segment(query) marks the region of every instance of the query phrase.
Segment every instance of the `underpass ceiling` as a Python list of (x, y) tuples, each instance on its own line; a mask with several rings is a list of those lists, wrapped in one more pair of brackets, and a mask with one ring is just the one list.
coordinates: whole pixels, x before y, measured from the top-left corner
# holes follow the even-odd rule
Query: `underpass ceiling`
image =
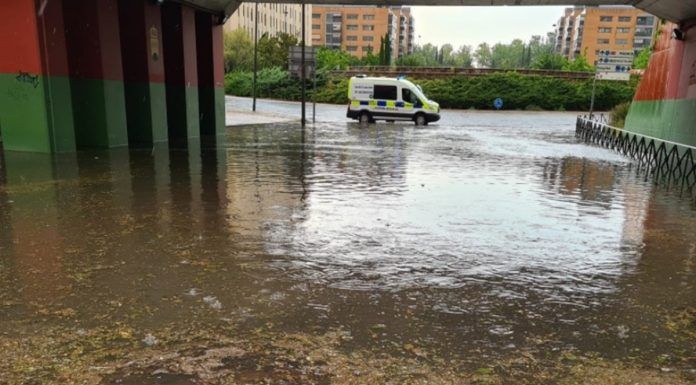
[[(696, 18), (696, 0), (311, 0), (306, 3), (317, 4), (368, 5), (417, 5), (421, 6), (426, 5), (436, 6), (441, 5), (475, 6), (532, 5), (544, 6), (555, 5), (584, 5), (588, 6), (601, 5), (633, 5), (659, 17), (676, 22), (685, 22)], [(236, 10), (240, 2), (235, 0), (173, 0), (212, 12), (228, 15)], [(262, 3), (274, 3), (299, 4), (300, 0), (258, 0)]]

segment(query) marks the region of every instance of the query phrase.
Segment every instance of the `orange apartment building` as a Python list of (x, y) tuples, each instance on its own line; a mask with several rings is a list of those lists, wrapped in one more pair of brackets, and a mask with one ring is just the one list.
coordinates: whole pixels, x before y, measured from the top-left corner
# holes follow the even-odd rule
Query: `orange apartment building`
[(311, 37), (312, 45), (340, 49), (361, 58), (371, 52), (375, 55), (379, 53), (382, 38), (389, 34), (392, 41), (392, 57), (396, 58), (412, 52), (413, 48), (414, 20), (409, 7), (353, 6), (325, 6), (313, 5), (311, 21)]
[(564, 16), (560, 18), (556, 26), (557, 39), (556, 51), (572, 60), (579, 55), (586, 55), (589, 63), (593, 64), (597, 59), (598, 54), (602, 51), (631, 52), (638, 53), (643, 49), (652, 45), (659, 20), (654, 16), (630, 6), (597, 6), (593, 7), (576, 7), (566, 9)]

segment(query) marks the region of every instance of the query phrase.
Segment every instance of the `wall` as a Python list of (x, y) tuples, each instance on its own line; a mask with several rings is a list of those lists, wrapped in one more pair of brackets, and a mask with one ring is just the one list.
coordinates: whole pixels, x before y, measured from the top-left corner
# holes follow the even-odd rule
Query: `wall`
[(658, 138), (690, 145), (696, 147), (696, 29), (692, 28), (686, 34), (685, 42), (672, 38), (671, 34), (676, 25), (671, 23), (664, 23), (656, 43), (655, 50), (645, 74), (637, 92), (626, 121), (626, 128), (631, 131)]

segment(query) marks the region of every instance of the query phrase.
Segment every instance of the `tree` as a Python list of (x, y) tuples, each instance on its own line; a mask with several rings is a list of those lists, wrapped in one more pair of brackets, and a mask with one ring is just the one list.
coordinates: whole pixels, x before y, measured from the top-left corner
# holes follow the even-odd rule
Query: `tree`
[(550, 53), (546, 53), (536, 57), (530, 68), (548, 70), (563, 70), (568, 64), (568, 60), (563, 56), (558, 54)]
[(380, 44), (379, 61), (380, 65), (388, 66), (391, 65), (392, 42), (389, 33), (384, 35), (384, 36), (380, 38)]
[(583, 72), (594, 72), (594, 67), (589, 64), (586, 55), (578, 55), (572, 62), (568, 62), (562, 69), (566, 71)]
[(251, 39), (245, 30), (240, 28), (230, 32), (225, 32), (223, 37), (224, 45), (224, 63), (226, 72), (237, 71), (247, 71), (252, 69), (253, 65), (253, 44)]
[(474, 57), (479, 68), (491, 68), (493, 65), (492, 54), (490, 46), (486, 43), (481, 43), (477, 48), (474, 53)]
[(634, 59), (633, 68), (638, 69), (646, 69), (649, 63), (652, 53), (652, 48), (648, 47), (644, 47)]
[(288, 61), (288, 55), (289, 47), (298, 45), (298, 41), (296, 37), (285, 33), (280, 33), (275, 36), (271, 37), (266, 33), (264, 33), (259, 40), (258, 44), (259, 64), (259, 68), (265, 68), (278, 67), (287, 69)]
[(317, 67), (320, 70), (345, 70), (349, 66), (353, 64), (355, 60), (353, 56), (346, 52), (340, 50), (323, 47), (320, 47), (316, 55)]

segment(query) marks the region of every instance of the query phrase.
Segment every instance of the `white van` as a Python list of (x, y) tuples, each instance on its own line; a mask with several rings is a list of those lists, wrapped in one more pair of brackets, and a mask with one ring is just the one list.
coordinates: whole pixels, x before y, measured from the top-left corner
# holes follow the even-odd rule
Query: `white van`
[(431, 122), (437, 122), (440, 118), (440, 109), (439, 104), (427, 98), (422, 91), (420, 87), (403, 78), (394, 78), (355, 76), (350, 79), (348, 95), (350, 102), (347, 113), (348, 118), (355, 119), (365, 124), (380, 120), (392, 121), (401, 120), (414, 121), (416, 125), (426, 125)]

